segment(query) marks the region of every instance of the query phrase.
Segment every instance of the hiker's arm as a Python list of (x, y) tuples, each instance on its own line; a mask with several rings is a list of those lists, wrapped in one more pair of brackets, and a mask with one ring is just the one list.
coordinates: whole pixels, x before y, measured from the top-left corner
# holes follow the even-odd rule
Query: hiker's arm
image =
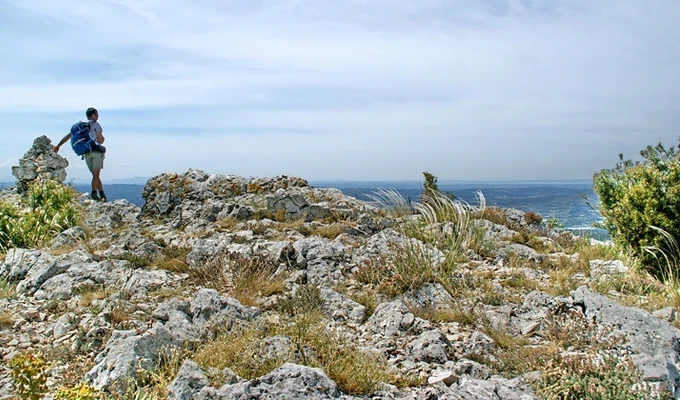
[(103, 144), (105, 140), (104, 136), (103, 135), (103, 131), (97, 133), (97, 141), (101, 144)]
[(54, 151), (58, 153), (59, 150), (61, 145), (62, 145), (71, 138), (71, 133), (68, 133), (67, 135), (63, 137), (59, 143), (55, 146), (53, 148)]

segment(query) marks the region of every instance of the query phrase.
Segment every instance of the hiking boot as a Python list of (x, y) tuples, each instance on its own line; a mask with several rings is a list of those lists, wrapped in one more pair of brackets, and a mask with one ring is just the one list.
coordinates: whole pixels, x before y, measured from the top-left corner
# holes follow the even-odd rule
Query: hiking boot
[(107, 200), (106, 196), (103, 191), (102, 193), (100, 190), (99, 194), (99, 198), (101, 202), (107, 202)]
[(94, 193), (91, 193), (91, 199), (95, 201), (100, 201), (100, 198), (96, 192), (92, 192)]

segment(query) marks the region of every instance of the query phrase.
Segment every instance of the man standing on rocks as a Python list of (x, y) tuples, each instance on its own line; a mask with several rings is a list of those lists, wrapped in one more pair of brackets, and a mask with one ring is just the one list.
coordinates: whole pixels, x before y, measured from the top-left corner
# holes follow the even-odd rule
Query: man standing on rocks
[[(92, 174), (91, 191), (91, 198), (96, 201), (107, 202), (100, 177), (100, 173), (103, 166), (104, 153), (97, 151), (91, 151), (82, 155), (85, 160), (88, 168)], [(89, 133), (91, 138), (103, 144), (105, 140), (102, 127), (98, 122), (98, 111), (91, 107), (86, 110), (86, 114), (90, 127)], [(71, 138), (71, 133), (69, 133), (54, 147), (54, 151), (58, 153), (61, 146)]]

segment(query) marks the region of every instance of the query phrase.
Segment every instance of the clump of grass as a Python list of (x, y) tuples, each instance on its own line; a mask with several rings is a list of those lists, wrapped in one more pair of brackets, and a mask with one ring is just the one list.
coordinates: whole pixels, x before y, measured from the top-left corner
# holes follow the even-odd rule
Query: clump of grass
[(527, 225), (538, 225), (543, 221), (543, 217), (541, 215), (534, 212), (526, 212), (524, 216), (524, 220)]
[(380, 188), (368, 197), (372, 200), (390, 212), (394, 217), (403, 217), (414, 214), (414, 210), (411, 205), (411, 202), (406, 200), (396, 189), (384, 189)]
[(420, 243), (410, 241), (404, 246), (393, 245), (390, 254), (366, 261), (355, 274), (355, 278), (360, 282), (374, 285), (378, 288), (378, 292), (389, 297), (394, 297), (412, 290), (417, 290), (425, 284), (436, 281), (436, 271), (440, 268), (436, 265), (438, 261), (433, 258), (433, 253)]
[(4, 278), (0, 279), (0, 299), (12, 299), (16, 297), (16, 284), (10, 282), (7, 276)]
[(541, 240), (536, 233), (524, 229), (512, 235), (509, 240), (511, 242), (525, 245), (532, 248), (538, 252), (544, 253), (548, 253), (554, 250), (552, 246), (548, 245)]
[(366, 317), (370, 317), (374, 312), (378, 305), (378, 295), (377, 291), (371, 288), (367, 288), (363, 290), (349, 295), (350, 298), (365, 307), (365, 313)]
[(344, 224), (334, 223), (336, 224), (324, 225), (312, 228), (310, 234), (322, 237), (329, 239), (334, 239), (345, 231), (346, 227)]
[(215, 225), (218, 232), (228, 232), (232, 231), (236, 228), (238, 224), (242, 223), (242, 222), (232, 217), (227, 217), (216, 221)]
[(133, 269), (137, 269), (144, 268), (150, 265), (150, 260), (144, 257), (131, 253), (125, 253), (111, 258), (127, 261)]
[(294, 316), (298, 314), (309, 314), (321, 311), (323, 304), (319, 287), (311, 284), (299, 286), (294, 294), (289, 295), (277, 305), (280, 312), (290, 316)]
[(86, 283), (73, 290), (74, 295), (80, 296), (78, 303), (79, 307), (90, 307), (95, 300), (102, 300), (107, 298), (110, 296), (111, 292), (102, 285), (94, 284), (88, 284)]
[(190, 278), (195, 284), (225, 292), (238, 300), (243, 304), (253, 306), (258, 304), (258, 299), (285, 291), (285, 284), (286, 274), (278, 273), (279, 264), (266, 257), (258, 255), (250, 256), (244, 256), (237, 253), (232, 253), (224, 257), (187, 268)]
[(495, 224), (499, 225), (508, 226), (509, 222), (507, 215), (498, 207), (486, 207), (476, 214), (478, 218), (487, 220)]
[(537, 289), (538, 283), (527, 278), (526, 275), (519, 271), (516, 271), (506, 276), (501, 280), (501, 284), (505, 287), (518, 290), (522, 290), (528, 292)]
[(0, 313), (0, 329), (8, 328), (13, 326), (14, 324), (14, 320), (11, 313), (8, 311), (3, 311), (1, 312)]
[(138, 368), (138, 376), (137, 389), (143, 388), (145, 393), (149, 395), (151, 399), (159, 399), (167, 397), (167, 387), (175, 378), (185, 359), (189, 358), (193, 353), (187, 349), (174, 347), (167, 347), (160, 350), (158, 356), (158, 360), (153, 370), (150, 371), (142, 368)]
[(460, 302), (455, 302), (447, 308), (423, 307), (411, 307), (410, 310), (414, 315), (420, 318), (439, 323), (442, 322), (455, 322), (465, 326), (474, 328), (483, 323), (486, 318), (481, 311), (477, 310), (477, 302), (468, 307)]
[(186, 247), (170, 246), (163, 248), (161, 256), (153, 261), (152, 265), (158, 268), (174, 272), (187, 272), (188, 269), (186, 259), (187, 254), (192, 250)]

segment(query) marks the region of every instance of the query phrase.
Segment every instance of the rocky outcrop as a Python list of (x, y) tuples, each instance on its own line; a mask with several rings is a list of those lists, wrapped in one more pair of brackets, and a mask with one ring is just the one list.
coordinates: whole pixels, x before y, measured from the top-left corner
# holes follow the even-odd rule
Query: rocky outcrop
[[(141, 209), (125, 201), (98, 203), (78, 198), (85, 215), (84, 225), (66, 230), (40, 249), (8, 249), (0, 266), (0, 282), (10, 284), (17, 294), (0, 299), (0, 355), (5, 363), (24, 349), (61, 350), (82, 357), (48, 369), (50, 389), (58, 386), (81, 359), (93, 361), (83, 372), (85, 381), (107, 393), (123, 393), (133, 381), (152, 371), (175, 349), (198, 348), (226, 336), (254, 342), (238, 347), (238, 354), (264, 364), (276, 360), (278, 368), (254, 379), (240, 377), (228, 368), (209, 368), (199, 362), (198, 352), (181, 359), (167, 393), (169, 399), (450, 399), (538, 399), (529, 383), (541, 379), (540, 365), (520, 374), (503, 369), (508, 351), (522, 351), (518, 369), (530, 368), (532, 353), (563, 346), (556, 340), (590, 340), (595, 348), (610, 339), (603, 332), (626, 339), (595, 355), (634, 361), (647, 383), (666, 387), (679, 399), (680, 332), (672, 326), (678, 311), (670, 306), (648, 312), (625, 306), (584, 286), (570, 293), (553, 282), (561, 262), (578, 263), (578, 255), (564, 255), (551, 237), (539, 239), (545, 246), (510, 243), (519, 231), (541, 233), (538, 227), (526, 223), (523, 212), (506, 210), (508, 225), (479, 221), (473, 224), (484, 231), (486, 249), (467, 249), (452, 266), (445, 247), (428, 236), (449, 238), (458, 228), (451, 223), (429, 224), (416, 240), (399, 224), (419, 216), (394, 216), (346, 196), (336, 189), (313, 189), (302, 179), (287, 176), (247, 179), (231, 175), (210, 174), (193, 169), (183, 174), (164, 174), (150, 180), (143, 191), (147, 203)], [(351, 379), (367, 379), (359, 369), (340, 378), (332, 368), (311, 368), (325, 363), (324, 357), (347, 357), (332, 346), (345, 342), (353, 355), (380, 363), (383, 372), (411, 379), (411, 387), (398, 387), (383, 381), (368, 394), (350, 395)], [(559, 284), (601, 284), (628, 271), (623, 262), (590, 260), (590, 270), (562, 279)], [(0, 367), (0, 400), (13, 396), (8, 371)], [(583, 354), (583, 342), (555, 353), (558, 359)], [(315, 346), (301, 339), (312, 336), (328, 348)], [(309, 311), (308, 319), (294, 319)]]
[(19, 161), (19, 166), (12, 166), (12, 173), (16, 178), (16, 187), (18, 192), (22, 193), (26, 191), (31, 183), (37, 180), (54, 180), (60, 182), (64, 182), (66, 178), (66, 168), (69, 164), (67, 159), (59, 155), (53, 151), (50, 139), (45, 136), (41, 136), (34, 140), (32, 147)]

